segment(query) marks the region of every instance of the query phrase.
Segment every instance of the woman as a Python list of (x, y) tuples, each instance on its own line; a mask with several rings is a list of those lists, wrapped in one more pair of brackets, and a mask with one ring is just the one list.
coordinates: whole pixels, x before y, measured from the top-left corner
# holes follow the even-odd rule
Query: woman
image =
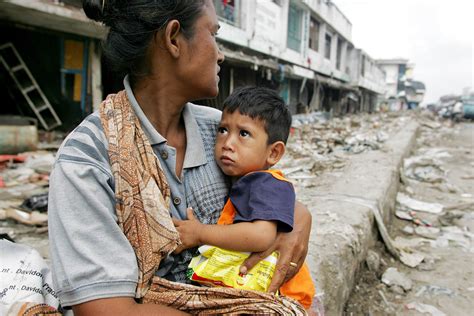
[[(99, 111), (89, 116), (67, 137), (58, 153), (55, 167), (51, 175), (49, 205), (51, 255), (56, 289), (63, 306), (71, 306), (76, 315), (120, 315), (151, 314), (181, 315), (182, 311), (160, 304), (161, 299), (148, 299), (153, 275), (172, 281), (187, 283), (186, 269), (192, 255), (190, 251), (168, 255), (180, 243), (175, 231), (169, 224), (171, 220), (168, 214), (179, 219), (186, 219), (186, 207), (192, 207), (197, 217), (204, 223), (215, 223), (222, 208), (229, 184), (215, 163), (213, 156), (214, 139), (221, 112), (214, 109), (193, 105), (189, 101), (218, 96), (219, 64), (225, 60), (217, 45), (215, 37), (219, 27), (217, 17), (211, 0), (83, 0), (83, 6), (87, 16), (108, 26), (110, 30), (104, 49), (107, 62), (120, 75), (127, 75), (124, 80), (124, 91), (106, 98)], [(294, 275), (302, 264), (306, 255), (311, 222), (309, 212), (298, 203), (295, 210), (295, 228), (293, 233), (279, 235), (278, 241), (266, 252), (253, 255), (246, 264), (247, 269), (274, 250), (280, 251), (281, 255), (270, 290), (275, 291), (281, 283)], [(160, 285), (173, 286), (163, 281)]]

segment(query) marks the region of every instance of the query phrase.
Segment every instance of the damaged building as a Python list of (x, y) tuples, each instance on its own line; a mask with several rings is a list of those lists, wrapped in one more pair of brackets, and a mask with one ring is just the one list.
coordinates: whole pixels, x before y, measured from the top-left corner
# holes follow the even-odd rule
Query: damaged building
[(221, 22), (221, 28), (219, 38), (221, 48), (226, 56), (222, 74), (220, 99), (224, 98), (237, 86), (249, 84), (260, 84), (276, 89), (289, 105), (292, 113), (302, 113), (310, 111), (323, 111), (338, 115), (363, 111), (370, 112), (375, 109), (379, 95), (384, 93), (384, 73), (366, 53), (356, 48), (352, 42), (352, 24), (332, 1), (316, 0), (269, 0), (243, 1), (213, 0)]
[(8, 0), (0, 2), (0, 20), (2, 32), (0, 36), (1, 68), (1, 91), (4, 101), (0, 114), (30, 116), (37, 119), (39, 128), (47, 130), (59, 127), (68, 130), (78, 124), (92, 109), (92, 104), (99, 104), (102, 99), (104, 88), (101, 65), (100, 39), (105, 38), (106, 29), (88, 20), (82, 11), (82, 1), (72, 1), (42, 0), (34, 1)]
[(413, 63), (409, 63), (409, 59), (396, 58), (398, 59), (381, 59), (376, 61), (377, 65), (386, 73), (386, 89), (385, 100), (387, 101), (389, 109), (393, 111), (416, 108), (423, 100), (426, 91), (424, 83), (413, 80), (413, 73), (415, 66)]
[[(220, 95), (214, 100), (200, 100), (196, 102), (219, 108), (223, 100), (237, 87), (247, 85), (261, 85), (277, 90), (290, 107), (292, 114), (313, 111), (329, 112), (334, 115), (364, 111), (371, 112), (375, 110), (379, 99), (384, 92), (384, 74), (375, 62), (363, 51), (355, 47), (352, 41), (352, 25), (334, 3), (324, 0), (213, 0), (221, 25), (217, 43), (227, 58), (221, 68)], [(82, 11), (80, 0), (40, 0), (36, 1), (6, 0), (0, 3), (0, 20), (2, 31), (0, 37), (2, 94), (7, 97), (0, 114), (21, 115), (35, 117), (39, 122), (39, 127), (46, 130), (60, 128), (67, 131), (75, 126), (98, 106), (104, 96), (122, 89), (122, 79), (113, 76), (102, 61), (100, 41), (106, 37), (106, 28), (86, 18)]]

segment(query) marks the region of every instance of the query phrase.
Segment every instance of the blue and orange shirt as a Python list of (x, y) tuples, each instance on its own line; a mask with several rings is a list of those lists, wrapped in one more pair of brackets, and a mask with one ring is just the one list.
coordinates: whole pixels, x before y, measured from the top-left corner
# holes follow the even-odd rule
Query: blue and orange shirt
[(242, 177), (235, 182), (230, 191), (228, 199), (221, 214), (218, 224), (229, 224), (241, 222), (249, 222), (257, 220), (276, 221), (278, 231), (285, 232), (290, 232), (293, 228), (295, 200), (295, 194), (293, 186), (283, 175), (280, 170), (263, 170), (250, 173)]

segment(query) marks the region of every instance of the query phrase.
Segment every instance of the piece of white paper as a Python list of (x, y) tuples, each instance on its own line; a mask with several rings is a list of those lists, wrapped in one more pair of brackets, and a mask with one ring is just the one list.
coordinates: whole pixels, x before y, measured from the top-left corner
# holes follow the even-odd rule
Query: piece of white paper
[(402, 193), (398, 193), (397, 196), (397, 202), (402, 205), (412, 210), (430, 213), (437, 214), (441, 213), (443, 210), (443, 205), (442, 205), (438, 203), (429, 203), (421, 201), (411, 198), (408, 196)]
[(44, 260), (36, 250), (28, 246), (15, 243), (5, 240), (0, 240), (0, 251), (2, 259), (0, 262), (0, 315), (7, 315), (10, 308), (13, 304), (21, 302), (29, 302), (39, 304), (46, 304), (55, 308), (59, 307), (59, 302), (56, 293), (53, 288), (52, 281), (52, 276), (49, 268)]

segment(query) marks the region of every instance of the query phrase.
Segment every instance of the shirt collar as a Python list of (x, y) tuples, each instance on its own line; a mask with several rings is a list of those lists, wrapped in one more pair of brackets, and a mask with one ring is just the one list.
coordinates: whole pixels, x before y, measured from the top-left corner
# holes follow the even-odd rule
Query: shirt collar
[(204, 144), (200, 130), (195, 117), (192, 112), (192, 105), (189, 103), (187, 103), (184, 108), (183, 112), (183, 116), (186, 132), (186, 137), (187, 141), (186, 148), (186, 153), (183, 168), (190, 168), (206, 164), (207, 160), (204, 148)]
[[(204, 145), (198, 124), (195, 117), (192, 112), (191, 106), (188, 102), (184, 108), (182, 113), (186, 132), (186, 142), (187, 140), (185, 158), (183, 168), (190, 168), (202, 165), (207, 163), (204, 147)], [(128, 99), (130, 100), (132, 107), (141, 124), (145, 134), (146, 134), (152, 146), (159, 144), (166, 143), (167, 141), (153, 126), (144, 113), (138, 103), (134, 95), (129, 82), (129, 76), (127, 75), (124, 79), (124, 85)]]

